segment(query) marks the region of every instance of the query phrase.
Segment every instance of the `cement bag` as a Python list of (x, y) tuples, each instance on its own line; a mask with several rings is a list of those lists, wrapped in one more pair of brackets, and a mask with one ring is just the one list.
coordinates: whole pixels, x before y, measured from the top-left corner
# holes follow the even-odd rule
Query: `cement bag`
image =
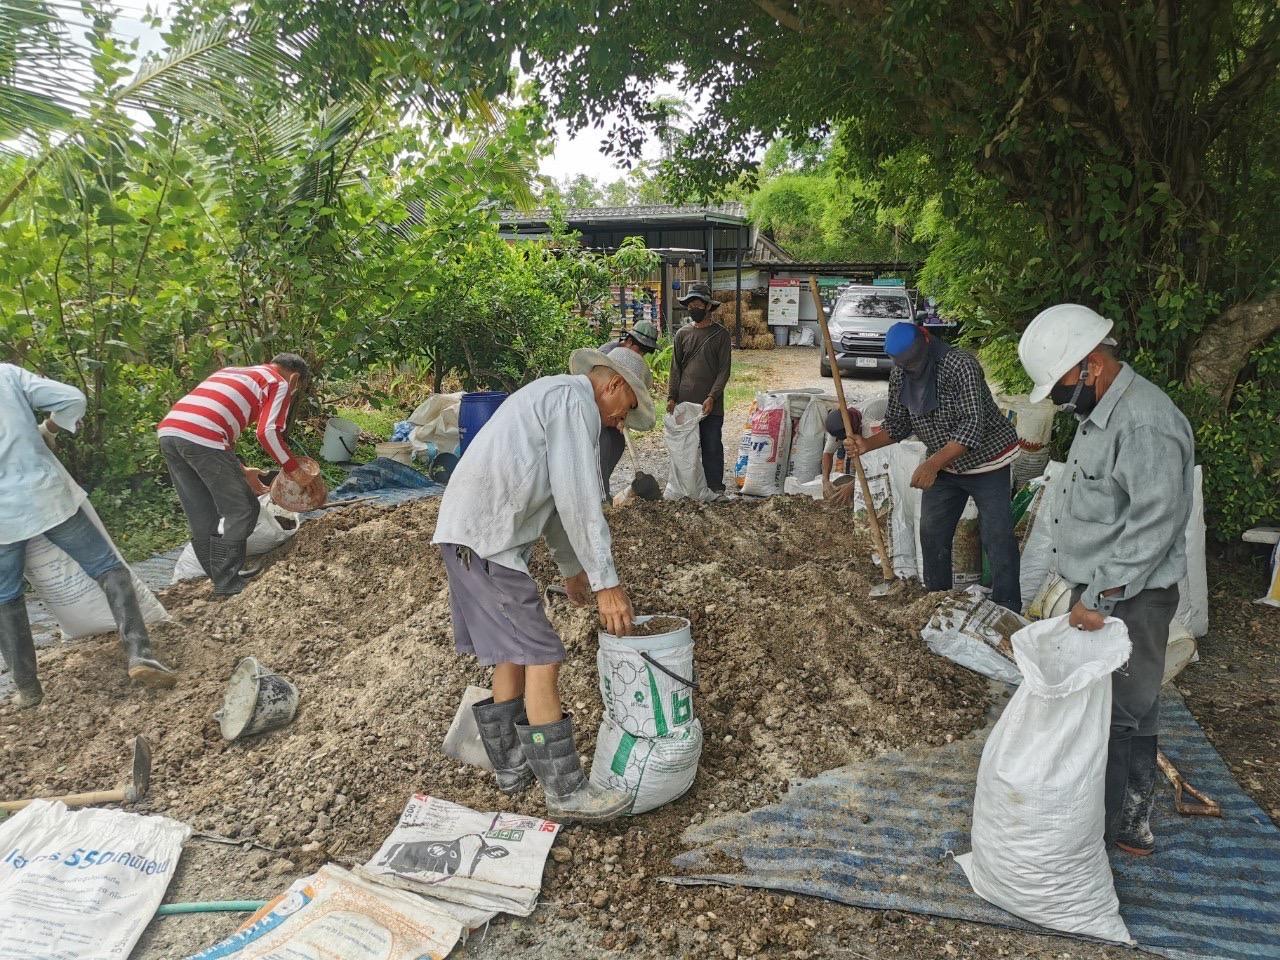
[(690, 725), (694, 720), (692, 703), (694, 676), (693, 643), (688, 619), (670, 616), (640, 616), (635, 620), (638, 631), (654, 620), (670, 621), (670, 631), (644, 636), (617, 637), (602, 631), (599, 635), (597, 659), (600, 691), (606, 716), (625, 732), (638, 737), (662, 736)]
[[(252, 557), (267, 553), (284, 543), (296, 533), (301, 521), (299, 514), (283, 509), (271, 500), (270, 494), (264, 494), (259, 498), (260, 510), (255, 526), (246, 543), (246, 555)], [(183, 580), (202, 578), (206, 575), (195, 556), (192, 544), (188, 542), (177, 560), (171, 582), (177, 583)], [(221, 519), (217, 530), (221, 534), (223, 526)]]
[(1040, 476), (1049, 460), (1048, 444), (1051, 438), (1057, 407), (1050, 401), (1031, 402), (1028, 395), (1001, 395), (998, 402), (1015, 428), (1018, 437), (1019, 453), (1013, 465), (1012, 473), (1015, 490), (1036, 476)]
[(799, 483), (806, 483), (814, 479), (820, 472), (825, 441), (825, 425), (826, 405), (819, 399), (813, 399), (799, 419), (797, 430), (791, 446), (790, 476), (795, 478)]
[(784, 395), (764, 394), (757, 398), (756, 409), (750, 418), (751, 444), (742, 491), (745, 495), (760, 496), (773, 496), (783, 492), (788, 467), (791, 435), (791, 423), (788, 400)]
[(235, 933), (187, 960), (331, 960), (340, 956), (344, 960), (441, 960), (449, 955), (465, 930), (462, 921), (423, 897), (362, 878), (331, 863), (312, 876), (299, 881), (253, 916)]
[(1046, 466), (1043, 474), (1045, 489), (1039, 501), (1023, 542), (1020, 563), (1020, 588), (1024, 606), (1023, 614), (1028, 616), (1031, 603), (1040, 593), (1050, 575), (1054, 572), (1052, 527), (1053, 500), (1057, 492), (1055, 484), (1060, 477), (1064, 464), (1052, 460)]
[(0, 960), (126, 960), (162, 900), (191, 829), (171, 819), (96, 808), (71, 810), (59, 801), (36, 800), (0, 824)]
[(623, 790), (634, 797), (631, 814), (643, 813), (678, 799), (690, 789), (696, 776), (703, 740), (700, 722), (696, 720), (679, 731), (662, 737), (650, 738), (636, 737), (628, 733), (606, 716), (600, 727), (590, 777), (591, 781), (601, 787)]
[(1066, 616), (1031, 624), (1014, 634), (1011, 645), (1023, 679), (986, 741), (978, 772), (972, 823), (972, 852), (956, 857), (977, 894), (1012, 914), (1051, 929), (1123, 943), (1131, 941), (1121, 917), (1104, 843), (1104, 779), (1111, 711), (1111, 672), (1127, 661), (1131, 645), (1124, 623), (1110, 617), (1099, 632), (1072, 629)]
[(933, 652), (982, 675), (1011, 684), (1021, 683), (1021, 675), (1013, 660), (1012, 636), (1029, 623), (1026, 619), (988, 599), (980, 592), (966, 593), (956, 596), (948, 596), (938, 607), (921, 632), (921, 636)]
[(663, 421), (665, 442), (669, 457), (669, 469), (668, 480), (664, 493), (664, 500), (677, 500), (688, 498), (705, 501), (714, 499), (715, 495), (707, 485), (701, 459), (699, 425), (703, 417), (701, 405), (693, 402), (678, 403), (673, 413), (666, 414)]
[[(65, 637), (71, 639), (115, 631), (116, 625), (104, 593), (96, 582), (85, 573), (78, 563), (42, 535), (27, 542), (24, 574), (36, 595), (56, 619)], [(133, 573), (132, 581), (145, 622), (149, 625), (168, 619), (167, 613), (151, 591), (137, 575)], [(119, 557), (121, 556), (87, 498), (80, 506)]]
[(749, 463), (752, 441), (751, 420), (757, 409), (757, 404), (754, 400), (748, 410), (746, 423), (739, 444), (733, 472), (735, 481), (740, 491), (745, 483), (747, 467)]
[(372, 879), (472, 909), (529, 916), (536, 907), (546, 861), (559, 830), (558, 824), (538, 818), (503, 812), (480, 812), (424, 793), (411, 796), (398, 823), (361, 872)]

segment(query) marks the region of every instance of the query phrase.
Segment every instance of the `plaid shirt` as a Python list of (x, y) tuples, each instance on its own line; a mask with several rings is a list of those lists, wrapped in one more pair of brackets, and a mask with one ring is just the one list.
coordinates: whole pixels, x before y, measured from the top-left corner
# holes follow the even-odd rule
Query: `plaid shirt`
[(985, 381), (981, 367), (975, 356), (954, 347), (946, 353), (938, 364), (938, 406), (934, 411), (919, 415), (911, 414), (900, 398), (904, 370), (895, 366), (889, 378), (887, 411), (883, 425), (895, 443), (914, 434), (925, 444), (930, 457), (951, 441), (962, 444), (968, 451), (946, 468), (950, 473), (970, 472), (1014, 451), (1018, 442), (1015, 428), (1000, 412)]

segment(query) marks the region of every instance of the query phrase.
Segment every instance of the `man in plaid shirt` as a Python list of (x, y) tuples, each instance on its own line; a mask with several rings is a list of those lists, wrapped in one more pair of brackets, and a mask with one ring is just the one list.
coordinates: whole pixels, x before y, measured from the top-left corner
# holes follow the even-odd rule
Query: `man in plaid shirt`
[(905, 322), (896, 324), (886, 334), (886, 351), (895, 363), (888, 385), (888, 405), (882, 431), (870, 437), (853, 436), (844, 441), (850, 454), (858, 455), (916, 435), (925, 445), (928, 456), (912, 476), (912, 486), (922, 490), (921, 533), (925, 587), (931, 591), (952, 589), (952, 544), (961, 514), (971, 496), (979, 512), (982, 543), (991, 566), (994, 602), (1021, 613), (1018, 548), (1014, 534), (1011, 501), (1011, 464), (1019, 452), (1015, 428), (998, 410), (976, 358), (937, 339), (921, 328)]

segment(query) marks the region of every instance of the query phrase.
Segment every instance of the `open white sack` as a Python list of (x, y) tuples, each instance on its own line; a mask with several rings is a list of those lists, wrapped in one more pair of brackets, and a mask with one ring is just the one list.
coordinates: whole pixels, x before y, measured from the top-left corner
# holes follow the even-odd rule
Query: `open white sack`
[[(255, 526), (246, 543), (246, 556), (253, 557), (267, 553), (284, 543), (296, 533), (301, 522), (300, 514), (285, 510), (272, 501), (268, 492), (259, 498), (260, 510)], [(188, 541), (176, 562), (171, 583), (177, 583), (183, 580), (203, 578), (207, 575), (196, 558), (192, 544)], [(292, 522), (290, 526), (282, 525), (281, 520)], [(222, 533), (222, 521), (220, 520), (218, 533)]]
[(664, 493), (664, 500), (674, 500), (688, 498), (704, 501), (713, 500), (716, 495), (707, 485), (701, 458), (699, 425), (703, 417), (701, 404), (689, 402), (678, 403), (673, 412), (666, 414), (663, 421), (664, 439), (668, 451), (669, 467), (668, 481)]
[(971, 833), (972, 851), (957, 858), (977, 894), (1014, 915), (1052, 929), (1118, 942), (1131, 942), (1121, 917), (1104, 841), (1104, 781), (1112, 703), (1111, 672), (1127, 661), (1132, 646), (1124, 623), (1109, 617), (1100, 631), (1077, 631), (1064, 616), (1031, 624), (1012, 636), (1013, 653), (1023, 678), (986, 741), (978, 772)]

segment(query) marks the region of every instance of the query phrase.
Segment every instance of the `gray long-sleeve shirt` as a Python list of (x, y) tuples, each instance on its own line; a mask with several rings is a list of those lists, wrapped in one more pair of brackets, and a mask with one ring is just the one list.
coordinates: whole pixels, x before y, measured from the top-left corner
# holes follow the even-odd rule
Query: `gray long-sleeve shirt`
[[(1068, 582), (1085, 586), (1081, 599), (1086, 607), (1109, 613), (1117, 601), (1133, 597), (1144, 589), (1169, 587), (1186, 576), (1185, 528), (1192, 505), (1194, 482), (1194, 437), (1187, 419), (1160, 389), (1123, 364), (1120, 372), (1089, 415), (1080, 421), (1051, 507), (1054, 559), (1058, 574)], [(1122, 587), (1121, 594), (1101, 598), (1102, 591)]]
[(564, 578), (586, 571), (593, 591), (619, 585), (613, 558), (610, 532), (603, 513), (598, 441), (602, 424), (589, 377), (563, 375), (540, 378), (509, 396), (472, 440), (454, 472), (441, 502), (433, 543), (459, 544), (500, 565), (528, 573), (528, 560), (537, 539), (544, 539)]
[(709, 397), (715, 399), (711, 415), (724, 415), (723, 393), (730, 375), (732, 356), (732, 338), (727, 329), (713, 320), (708, 327), (686, 326), (677, 332), (674, 342), (672, 362), (669, 380), (668, 398), (676, 402), (692, 402), (701, 404)]

